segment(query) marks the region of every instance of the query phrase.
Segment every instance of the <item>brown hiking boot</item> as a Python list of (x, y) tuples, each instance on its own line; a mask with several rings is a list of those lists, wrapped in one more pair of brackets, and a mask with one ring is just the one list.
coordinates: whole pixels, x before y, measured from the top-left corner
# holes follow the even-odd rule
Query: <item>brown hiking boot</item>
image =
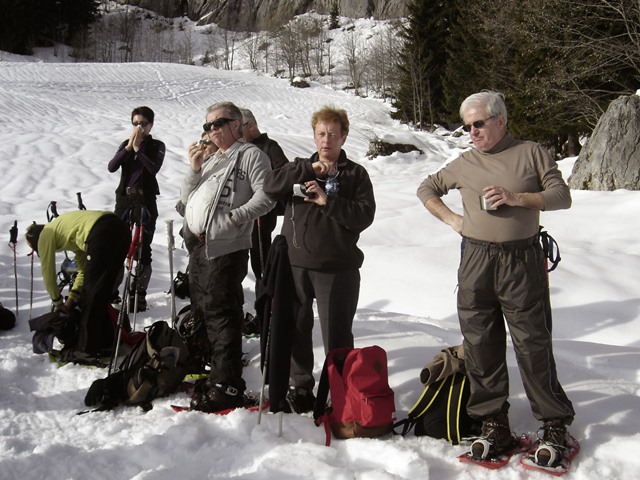
[(471, 448), (471, 454), (474, 459), (484, 459), (496, 457), (513, 446), (514, 440), (510, 428), (507, 414), (503, 413), (495, 416), (484, 418), (481, 436), (472, 443)]
[(546, 467), (552, 467), (557, 466), (562, 459), (563, 452), (567, 447), (567, 430), (565, 422), (561, 419), (546, 420), (538, 432), (538, 436), (540, 440), (539, 445), (534, 455), (535, 462), (539, 465)]

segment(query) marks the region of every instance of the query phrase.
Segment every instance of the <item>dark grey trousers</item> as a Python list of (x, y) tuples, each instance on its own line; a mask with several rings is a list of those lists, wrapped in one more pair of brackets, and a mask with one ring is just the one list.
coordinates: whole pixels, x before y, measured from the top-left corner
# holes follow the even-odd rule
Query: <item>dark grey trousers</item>
[(292, 384), (311, 391), (315, 384), (313, 373), (314, 362), (312, 332), (314, 323), (313, 300), (316, 299), (325, 355), (333, 348), (354, 346), (352, 327), (359, 296), (360, 274), (358, 269), (330, 272), (310, 270), (298, 267), (291, 267), (297, 295), (301, 303), (296, 320), (296, 329), (293, 344), (290, 375)]
[(494, 244), (467, 238), (463, 239), (462, 258), (458, 273), (458, 314), (464, 341), (465, 365), (471, 388), (468, 410), (470, 415), (481, 418), (508, 411), (509, 382), (506, 357), (506, 336), (505, 319), (508, 326), (525, 390), (535, 418), (541, 420), (561, 418), (570, 423), (575, 413), (558, 380), (552, 346), (552, 324), (547, 277), (542, 249), (536, 238), (526, 240)]

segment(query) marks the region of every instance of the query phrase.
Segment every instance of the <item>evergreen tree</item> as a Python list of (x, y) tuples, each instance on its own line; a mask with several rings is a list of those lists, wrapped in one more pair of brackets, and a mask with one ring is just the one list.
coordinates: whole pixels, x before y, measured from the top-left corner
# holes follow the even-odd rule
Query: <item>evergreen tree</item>
[(452, 8), (456, 9), (455, 18), (452, 22), (449, 40), (446, 46), (447, 50), (448, 60), (443, 71), (443, 109), (451, 125), (460, 124), (459, 107), (463, 99), (482, 88), (491, 88), (491, 81), (486, 76), (486, 72), (482, 72), (482, 60), (485, 47), (478, 41), (479, 37), (476, 32), (477, 22), (473, 22), (466, 7), (468, 2), (461, 0), (452, 0)]
[(0, 20), (0, 49), (15, 53), (28, 55), (32, 53), (33, 47), (41, 45), (51, 45), (55, 42), (70, 44), (73, 36), (82, 31), (97, 19), (99, 3), (97, 0), (0, 0), (0, 10), (3, 14)]
[(330, 13), (329, 30), (336, 29), (340, 27), (339, 18), (340, 13), (339, 4), (339, 0), (333, 0), (331, 4)]
[(32, 53), (32, 48), (35, 43), (35, 34), (38, 32), (33, 30), (33, 21), (31, 13), (37, 3), (33, 0), (0, 0), (0, 11), (2, 11), (2, 15), (0, 15), (0, 50), (23, 55), (28, 55)]
[(545, 100), (533, 105), (534, 109), (557, 125), (572, 125), (584, 131), (593, 127), (611, 101), (621, 94), (633, 93), (640, 81), (640, 38), (638, 31), (640, 24), (640, 11), (636, 0), (583, 0), (579, 1), (549, 0), (535, 2), (528, 0), (525, 4), (529, 6), (528, 15), (523, 17), (522, 34), (530, 52), (541, 61), (531, 77), (535, 80), (529, 87), (536, 97)]
[(424, 129), (428, 128), (435, 123), (443, 123), (447, 117), (443, 89), (443, 72), (448, 61), (447, 40), (449, 36), (451, 24), (455, 18), (457, 10), (453, 7), (454, 3), (435, 0), (414, 0), (408, 4), (409, 19), (408, 24), (404, 31), (405, 43), (399, 57), (398, 69), (400, 73), (399, 87), (396, 96), (394, 117)]
[(445, 94), (448, 107), (452, 111), (468, 94), (487, 88), (505, 93), (509, 109), (509, 129), (516, 136), (559, 148), (567, 137), (576, 139), (580, 134), (589, 133), (610, 102), (619, 95), (632, 93), (640, 82), (640, 13), (635, 0), (505, 0), (499, 3), (489, 0), (476, 0), (461, 7), (459, 20), (452, 30), (450, 61), (445, 71)]

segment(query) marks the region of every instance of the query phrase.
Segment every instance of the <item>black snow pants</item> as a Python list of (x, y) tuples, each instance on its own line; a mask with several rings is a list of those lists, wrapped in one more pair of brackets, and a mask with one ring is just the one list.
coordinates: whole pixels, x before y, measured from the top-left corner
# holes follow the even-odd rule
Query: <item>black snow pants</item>
[(129, 227), (115, 215), (111, 214), (102, 217), (95, 223), (87, 238), (87, 258), (84, 271), (84, 282), (80, 298), (80, 304), (82, 312), (77, 349), (90, 354), (97, 354), (104, 350), (112, 348), (115, 328), (107, 309), (111, 301), (113, 285), (121, 269), (127, 254), (130, 241)]
[(242, 328), (244, 296), (242, 284), (248, 269), (248, 250), (242, 250), (210, 259), (206, 259), (205, 244), (201, 243), (192, 249), (189, 259), (189, 277), (191, 304), (194, 311), (199, 311), (205, 322), (212, 353), (210, 379), (212, 384), (222, 384), (237, 388), (240, 392), (244, 392), (246, 385), (242, 377)]

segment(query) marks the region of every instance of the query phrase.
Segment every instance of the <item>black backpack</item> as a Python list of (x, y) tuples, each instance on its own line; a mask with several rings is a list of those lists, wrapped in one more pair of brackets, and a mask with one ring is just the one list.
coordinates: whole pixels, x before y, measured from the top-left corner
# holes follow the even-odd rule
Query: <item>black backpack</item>
[(6, 308), (0, 303), (0, 330), (8, 330), (13, 328), (16, 322), (16, 318), (13, 312)]
[(462, 439), (479, 435), (481, 427), (481, 422), (474, 420), (468, 415), (466, 407), (470, 394), (470, 388), (466, 376), (458, 371), (442, 379), (427, 385), (417, 402), (408, 413), (409, 417), (394, 424), (394, 429), (402, 427), (400, 434), (404, 436), (415, 426), (415, 436), (429, 436), (434, 438), (445, 439), (454, 445), (459, 444)]
[(145, 337), (132, 349), (122, 362), (118, 370), (105, 378), (94, 381), (88, 391), (85, 398), (85, 406), (99, 406), (96, 410), (108, 410), (120, 404), (129, 405), (139, 405), (145, 410), (151, 409), (151, 403), (153, 399), (176, 392), (187, 373), (188, 348), (176, 331), (169, 326), (166, 321), (156, 321), (147, 329)]

